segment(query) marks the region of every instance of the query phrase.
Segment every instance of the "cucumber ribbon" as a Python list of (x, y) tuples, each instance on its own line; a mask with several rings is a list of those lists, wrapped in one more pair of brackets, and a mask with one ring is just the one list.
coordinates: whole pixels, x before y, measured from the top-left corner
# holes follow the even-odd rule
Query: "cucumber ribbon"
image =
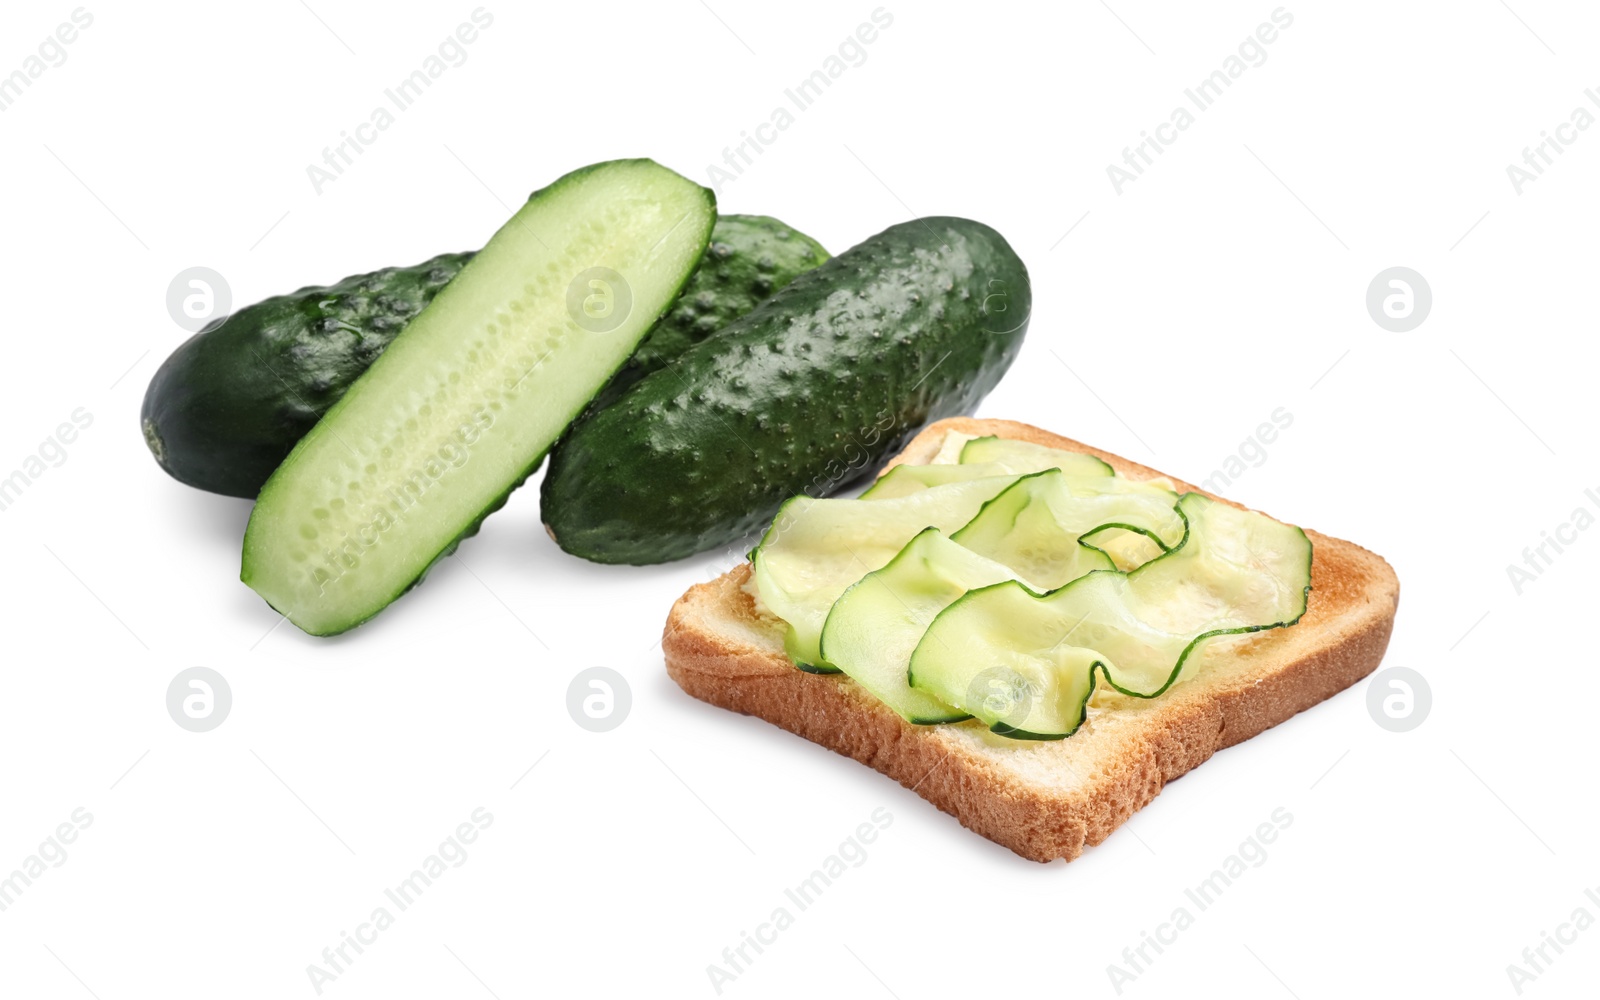
[(1098, 682), (1134, 698), (1156, 698), (1179, 681), (1194, 651), (1207, 639), (1293, 625), (1305, 611), (1310, 584), (1310, 543), (1301, 529), (1191, 493), (1179, 496), (1164, 479), (1141, 483), (1116, 476), (1097, 458), (994, 438), (966, 442), (957, 465), (901, 466), (887, 474), (859, 500), (795, 499), (785, 506), (753, 554), (752, 590), (763, 607), (786, 622), (785, 648), (798, 666), (816, 672), (844, 672), (912, 723), (952, 722), (975, 716), (997, 733), (1015, 738), (1060, 739), (1079, 729)]

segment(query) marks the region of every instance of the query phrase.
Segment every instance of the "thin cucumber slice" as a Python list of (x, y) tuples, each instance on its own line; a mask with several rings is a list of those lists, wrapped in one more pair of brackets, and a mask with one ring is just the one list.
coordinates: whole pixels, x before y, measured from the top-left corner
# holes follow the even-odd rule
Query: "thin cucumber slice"
[(1114, 476), (1115, 472), (1108, 462), (1091, 455), (1052, 448), (1034, 443), (988, 435), (967, 441), (962, 448), (959, 459), (962, 464), (999, 462), (1015, 474), (1025, 474), (1057, 468), (1070, 476)]
[[(1110, 556), (1084, 539), (1085, 534), (1099, 537), (1110, 526), (1149, 545), (1158, 555), (1181, 543), (1185, 524), (1174, 508), (1179, 496), (1158, 486), (1112, 477), (1068, 477), (1055, 468), (1021, 478), (983, 506), (982, 510), (952, 538), (931, 527), (915, 537), (892, 561), (849, 587), (830, 609), (821, 637), (821, 658), (844, 672), (909, 721), (920, 725), (956, 721), (969, 715), (908, 684), (907, 675), (911, 654), (937, 614), (969, 591), (1013, 579), (1042, 593), (1097, 569), (1116, 569)], [(993, 468), (992, 464), (940, 468)]]
[(244, 538), (241, 578), (298, 627), (316, 636), (338, 633), (364, 622), (402, 594), (506, 500), (677, 296), (704, 253), (716, 214), (713, 193), (646, 159), (601, 163), (567, 175), (534, 195), (418, 316), (298, 445), (263, 487)]
[(952, 430), (947, 432), (938, 450), (933, 457), (929, 459), (929, 464), (958, 464), (961, 460), (961, 454), (966, 444), (978, 436)]
[(924, 465), (900, 464), (885, 473), (869, 488), (858, 498), (878, 500), (899, 498), (935, 486), (981, 478), (1010, 475), (1015, 471), (1000, 463), (977, 463), (973, 464), (930, 464)]
[(906, 673), (914, 650), (936, 615), (970, 590), (1018, 578), (1011, 569), (957, 544), (934, 527), (918, 534), (892, 561), (849, 587), (830, 609), (821, 636), (821, 656), (906, 719), (915, 724), (947, 723), (969, 718), (970, 713), (952, 707), (926, 691), (911, 688)]
[(1015, 581), (973, 590), (944, 610), (932, 623), (911, 657), (909, 685), (980, 719), (998, 733), (1020, 739), (1058, 739), (1071, 735), (1082, 723), (1098, 677), (1121, 693), (1142, 698), (1156, 698), (1180, 679), (1188, 655), (1206, 638), (1293, 625), (1304, 613), (1310, 588), (1311, 544), (1301, 529), (1191, 493), (1183, 496), (1176, 507), (1189, 526), (1182, 544), (1131, 573), (1094, 572), (1040, 598)]
[[(1010, 567), (1039, 591), (1053, 590), (1094, 570), (1130, 569), (1169, 551), (1182, 541), (1185, 523), (1175, 509), (1179, 495), (1158, 485), (1116, 477), (1074, 477), (1053, 469), (1023, 478), (985, 505), (976, 517), (952, 536), (954, 541), (975, 552)], [(1122, 566), (1112, 553), (1122, 556)]]
[(1116, 474), (1109, 464), (1093, 456), (993, 436), (975, 438), (952, 431), (929, 465), (901, 464), (889, 470), (861, 495), (861, 499), (892, 499), (935, 485), (995, 475), (1026, 475), (1058, 468), (1068, 476), (1110, 478)]
[(821, 656), (820, 635), (830, 607), (851, 584), (888, 563), (912, 538), (929, 525), (948, 532), (968, 522), (986, 502), (1016, 481), (1016, 477), (991, 477), (933, 487), (893, 500), (821, 499), (799, 496), (785, 503), (751, 557), (753, 586), (762, 606), (787, 624), (785, 649), (798, 666), (816, 672), (837, 673)]

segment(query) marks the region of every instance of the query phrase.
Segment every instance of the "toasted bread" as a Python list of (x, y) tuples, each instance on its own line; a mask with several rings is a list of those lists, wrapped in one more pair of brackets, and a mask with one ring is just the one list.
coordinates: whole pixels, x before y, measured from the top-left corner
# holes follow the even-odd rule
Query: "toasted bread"
[[(1240, 743), (1351, 686), (1376, 668), (1389, 643), (1398, 601), (1399, 581), (1386, 560), (1354, 544), (1307, 530), (1314, 547), (1309, 609), (1296, 626), (1213, 641), (1191, 678), (1150, 702), (1101, 691), (1092, 700), (1088, 720), (1075, 735), (1060, 741), (1018, 741), (997, 736), (975, 721), (936, 727), (910, 724), (842, 675), (818, 675), (797, 670), (782, 650), (783, 622), (760, 613), (745, 588), (750, 572), (748, 563), (684, 593), (671, 610), (662, 639), (668, 673), (687, 693), (712, 704), (756, 716), (874, 768), (911, 789), (970, 828), (1032, 861), (1074, 860), (1086, 845), (1097, 844), (1159, 794), (1164, 785), (1202, 763), (1219, 749)], [(930, 425), (885, 467), (930, 461), (949, 431), (1008, 437), (1099, 456), (1125, 476), (1143, 480), (1161, 475), (1145, 466), (1022, 423), (953, 417)], [(1203, 490), (1175, 479), (1180, 490)]]

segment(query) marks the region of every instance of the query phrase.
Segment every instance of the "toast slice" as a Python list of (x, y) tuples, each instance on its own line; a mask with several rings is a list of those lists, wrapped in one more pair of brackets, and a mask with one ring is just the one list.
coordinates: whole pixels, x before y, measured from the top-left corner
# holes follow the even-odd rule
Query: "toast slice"
[[(718, 706), (758, 717), (874, 768), (956, 817), (963, 825), (1033, 861), (1071, 860), (1104, 839), (1172, 781), (1207, 760), (1217, 750), (1242, 742), (1352, 685), (1376, 669), (1390, 640), (1399, 594), (1398, 579), (1386, 560), (1352, 543), (1306, 530), (1313, 543), (1312, 589), (1307, 612), (1295, 627), (1209, 640), (1195, 672), (1160, 698), (1142, 701), (1102, 689), (1092, 698), (1088, 719), (1075, 735), (1060, 741), (1018, 741), (996, 736), (977, 721), (937, 726), (911, 725), (841, 674), (815, 675), (795, 668), (783, 652), (783, 623), (758, 612), (746, 589), (749, 563), (687, 591), (672, 608), (662, 640), (668, 674), (690, 695)], [(1141, 480), (1162, 475), (1147, 467), (1031, 426), (1011, 421), (953, 418), (932, 423), (886, 466), (930, 461), (950, 431), (1012, 438), (1099, 456), (1124, 476)], [(1204, 490), (1174, 479), (1180, 490)]]

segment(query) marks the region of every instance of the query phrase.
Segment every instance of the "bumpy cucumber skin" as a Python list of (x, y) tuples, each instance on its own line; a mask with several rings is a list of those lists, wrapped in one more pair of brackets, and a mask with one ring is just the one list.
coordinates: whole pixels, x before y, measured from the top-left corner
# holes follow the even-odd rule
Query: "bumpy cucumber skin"
[[(477, 534), (488, 517), (502, 509), (516, 490), (522, 487), (544, 461), (551, 449), (545, 448), (508, 485), (505, 491), (491, 501), (410, 580), (401, 586), (378, 607), (362, 617), (352, 618), (338, 627), (320, 631), (305, 630), (310, 634), (324, 637), (341, 634), (366, 623), (401, 597), (420, 585), (437, 564), (455, 553), (464, 542)], [(605, 161), (574, 170), (531, 194), (529, 202), (553, 193), (589, 174), (614, 165), (643, 163), (660, 166), (646, 157), (626, 160)], [(240, 580), (250, 586), (253, 575), (250, 530), (262, 508), (258, 502), (247, 525), (241, 564)], [(709, 217), (700, 235), (708, 247), (713, 234), (716, 217), (716, 193), (708, 188), (698, 187)], [(686, 272), (678, 288), (670, 297), (674, 303), (689, 283), (694, 271)], [(580, 408), (569, 417), (574, 421), (584, 410)], [(290, 454), (302, 445), (297, 440)], [(282, 614), (288, 615), (274, 606)]]
[(148, 387), (140, 416), (146, 441), (161, 468), (183, 483), (213, 492), (252, 499), (294, 446), (474, 255), (469, 252), (441, 255), (414, 267), (392, 268), (348, 277), (330, 286), (311, 286), (250, 305), (188, 339), (161, 366)]
[(611, 404), (635, 383), (677, 359), (681, 354), (739, 319), (793, 279), (830, 259), (822, 244), (774, 218), (748, 215), (719, 216), (703, 261), (669, 313), (651, 331), (631, 358), (590, 406), (591, 412)]
[(682, 558), (747, 536), (766, 526), (783, 501), (798, 493), (825, 497), (876, 466), (931, 420), (970, 412), (1007, 370), (1021, 347), (1032, 306), (1027, 269), (1001, 235), (983, 224), (958, 218), (932, 217), (895, 225), (801, 276), (740, 320), (641, 381), (610, 406), (579, 422), (553, 451), (541, 495), (546, 528), (565, 551), (601, 563), (651, 564)]
[[(162, 468), (179, 481), (210, 492), (252, 498), (296, 444), (476, 252), (444, 254), (418, 265), (350, 276), (331, 286), (311, 286), (250, 305), (187, 340), (160, 366), (147, 391), (141, 416), (146, 443)], [(720, 216), (701, 265), (672, 308), (645, 337), (636, 353), (590, 406), (597, 410), (645, 375), (666, 365), (683, 351), (750, 310), (777, 289), (829, 257), (820, 244), (777, 220), (760, 216)]]

